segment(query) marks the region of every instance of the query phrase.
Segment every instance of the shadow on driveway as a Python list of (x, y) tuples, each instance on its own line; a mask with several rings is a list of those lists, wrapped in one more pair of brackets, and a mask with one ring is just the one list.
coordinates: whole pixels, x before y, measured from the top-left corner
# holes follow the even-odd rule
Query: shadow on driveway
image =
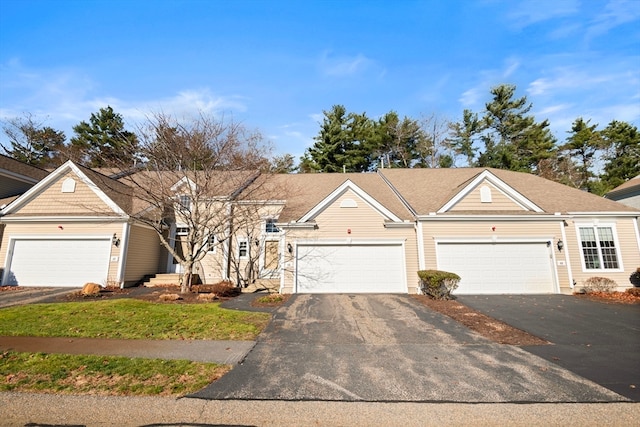
[(606, 303), (569, 295), (464, 295), (458, 297), (458, 301), (487, 315), (552, 342), (554, 345), (540, 346), (526, 346), (521, 348), (599, 384), (637, 402), (640, 401), (640, 305), (628, 304)]
[(273, 319), (243, 363), (214, 383), (189, 397), (209, 399), (368, 401), (387, 402), (602, 402), (627, 401), (622, 396), (516, 347), (491, 342), (449, 318), (426, 307), (407, 295), (353, 295), (343, 294), (313, 295), (293, 295), (288, 303), (275, 312)]

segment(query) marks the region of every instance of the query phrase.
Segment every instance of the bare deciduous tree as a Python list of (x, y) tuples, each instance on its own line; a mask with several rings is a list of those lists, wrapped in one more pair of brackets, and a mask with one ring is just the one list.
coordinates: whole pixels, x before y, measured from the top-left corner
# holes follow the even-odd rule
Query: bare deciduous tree
[[(194, 268), (211, 250), (214, 245), (229, 253), (234, 251), (237, 230), (249, 227), (256, 219), (238, 207), (244, 205), (251, 206), (265, 203), (265, 185), (268, 180), (263, 170), (269, 166), (268, 158), (269, 148), (259, 133), (250, 131), (240, 124), (210, 117), (202, 114), (195, 118), (181, 122), (170, 116), (158, 114), (149, 118), (139, 132), (140, 147), (145, 162), (132, 173), (122, 173), (120, 180), (133, 188), (135, 205), (132, 211), (139, 212), (138, 220), (153, 228), (159, 236), (161, 243), (182, 268), (181, 292), (188, 292), (191, 288)], [(171, 225), (180, 229), (181, 233), (170, 232)], [(251, 194), (260, 194), (263, 199), (256, 199)]]

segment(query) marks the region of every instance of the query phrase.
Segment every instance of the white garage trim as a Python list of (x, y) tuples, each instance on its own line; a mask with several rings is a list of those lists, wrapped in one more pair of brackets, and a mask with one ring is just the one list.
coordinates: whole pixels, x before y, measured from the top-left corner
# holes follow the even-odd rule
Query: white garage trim
[[(406, 274), (405, 240), (393, 239), (394, 240), (341, 239), (331, 240), (296, 241), (293, 250), (295, 255), (294, 282), (294, 292), (349, 293), (408, 293)], [(317, 258), (307, 258), (313, 251), (317, 251)], [(348, 264), (340, 261), (348, 259)], [(313, 270), (310, 274), (306, 269)]]
[[(108, 279), (113, 235), (72, 235), (62, 236), (40, 235), (14, 235), (9, 239), (2, 280), (2, 284), (14, 284), (28, 286), (81, 286), (86, 282), (91, 281), (101, 284)], [(40, 242), (52, 244), (61, 243), (60, 248), (70, 252), (52, 250), (45, 253), (38, 253), (39, 246), (32, 246)], [(94, 243), (74, 253), (73, 248), (69, 244), (75, 242)], [(27, 273), (27, 279), (16, 283), (12, 276), (17, 270)], [(73, 268), (74, 264), (81, 267)], [(16, 254), (16, 248), (21, 252)], [(36, 278), (34, 283), (28, 283)], [(73, 276), (77, 271), (78, 277)]]
[(456, 293), (462, 294), (555, 293), (559, 293), (558, 278), (552, 238), (500, 238), (496, 237), (491, 238), (449, 239), (436, 239), (436, 248), (437, 268), (459, 274), (462, 280)]

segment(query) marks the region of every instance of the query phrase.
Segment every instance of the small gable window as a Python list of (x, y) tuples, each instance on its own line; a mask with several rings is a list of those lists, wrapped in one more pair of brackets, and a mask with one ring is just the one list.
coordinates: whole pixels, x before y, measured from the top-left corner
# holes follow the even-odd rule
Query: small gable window
[(281, 231), (280, 230), (276, 225), (274, 220), (272, 219), (268, 219), (265, 224), (265, 232), (268, 233), (278, 233)]
[(62, 187), (61, 192), (64, 193), (73, 193), (75, 192), (76, 184), (75, 180), (71, 178), (68, 178), (62, 183)]
[(480, 189), (480, 193), (481, 203), (491, 203), (492, 201), (492, 196), (491, 189), (488, 185), (483, 185)]
[(344, 199), (343, 199), (340, 204), (340, 208), (356, 208), (358, 207), (356, 201), (352, 199), (348, 198)]

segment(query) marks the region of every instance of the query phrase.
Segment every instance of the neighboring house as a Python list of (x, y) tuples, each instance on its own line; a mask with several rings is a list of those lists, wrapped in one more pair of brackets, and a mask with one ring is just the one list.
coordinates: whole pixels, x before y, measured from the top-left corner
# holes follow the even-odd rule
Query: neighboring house
[(0, 155), (0, 208), (12, 201), (32, 187), (46, 176), (48, 172), (42, 169), (24, 163), (4, 155)]
[[(4, 155), (0, 155), (0, 213), (3, 208), (44, 178), (49, 172), (37, 167), (29, 165)], [(5, 226), (0, 222), (0, 245)], [(0, 276), (2, 270), (0, 266)]]
[(605, 195), (606, 198), (613, 200), (640, 210), (640, 174), (617, 187)]
[(68, 162), (55, 170), (17, 199), (3, 209), (1, 221), (5, 226), (5, 231), (0, 249), (0, 260), (4, 261), (3, 285), (16, 285), (81, 286), (86, 282), (126, 284), (134, 283), (146, 274), (157, 271), (160, 250), (155, 232), (137, 223), (131, 215), (140, 208), (135, 204), (129, 187), (92, 170)]
[[(418, 269), (437, 269), (455, 272), (462, 277), (458, 293), (571, 293), (589, 277), (602, 276), (616, 280), (620, 289), (631, 286), (627, 277), (640, 265), (639, 210), (528, 174), (493, 169), (461, 168), (455, 169), (385, 169), (371, 174), (297, 174), (269, 176), (224, 190), (235, 197), (218, 199), (229, 206), (230, 218), (216, 218), (222, 225), (206, 238), (211, 250), (195, 269), (207, 284), (228, 278), (236, 282), (240, 276), (234, 275), (232, 266), (243, 271), (252, 270), (250, 278), (271, 282), (283, 293), (310, 292), (342, 292), (417, 293)], [(129, 286), (148, 274), (177, 270), (171, 256), (161, 249), (156, 233), (136, 220), (146, 207), (127, 195), (127, 185), (68, 162), (3, 210), (6, 227), (0, 257), (6, 269), (2, 284), (37, 285), (51, 284), (80, 286), (84, 281), (113, 282)], [(167, 219), (167, 236), (177, 243), (189, 230), (176, 214)], [(231, 228), (229, 224), (244, 215), (256, 216), (243, 228)], [(175, 182), (176, 197), (180, 198), (180, 186), (193, 184)]]

